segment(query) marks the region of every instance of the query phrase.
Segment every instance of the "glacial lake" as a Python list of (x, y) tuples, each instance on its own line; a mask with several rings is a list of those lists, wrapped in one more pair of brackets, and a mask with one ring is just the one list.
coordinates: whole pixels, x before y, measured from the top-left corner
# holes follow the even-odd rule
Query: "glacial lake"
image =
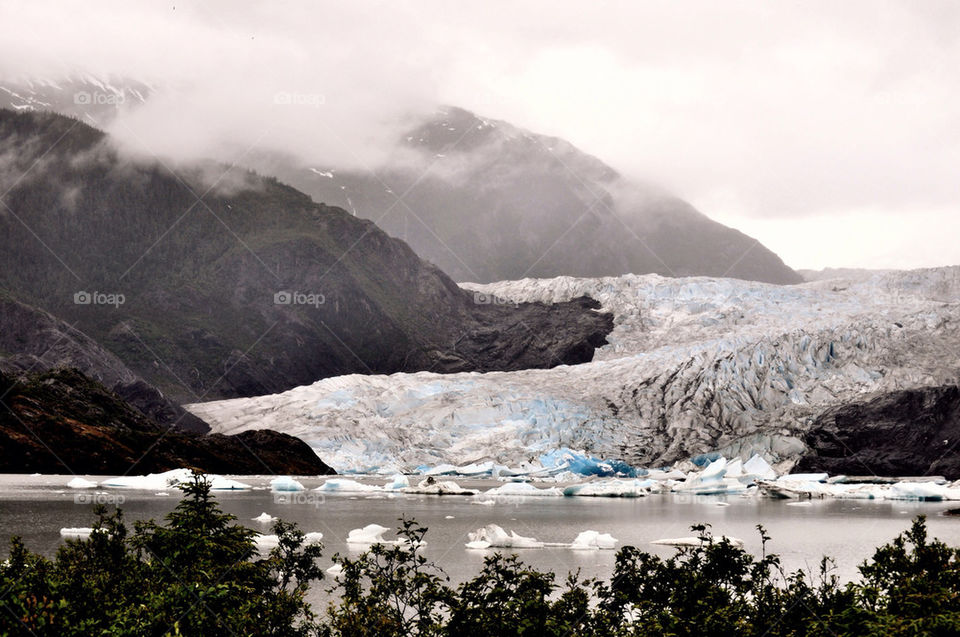
[[(715, 534), (738, 537), (752, 553), (759, 554), (760, 540), (755, 525), (762, 524), (772, 538), (767, 549), (780, 554), (786, 569), (816, 569), (822, 555), (832, 556), (837, 562), (836, 574), (846, 580), (857, 576), (856, 566), (878, 547), (906, 529), (915, 515), (926, 514), (931, 534), (954, 546), (960, 545), (960, 518), (941, 515), (960, 503), (823, 499), (805, 503), (756, 497), (656, 495), (633, 499), (576, 497), (501, 498), (492, 506), (475, 504), (472, 497), (401, 495), (329, 495), (309, 490), (325, 481), (321, 478), (298, 478), (309, 491), (276, 495), (268, 490), (269, 476), (233, 476), (255, 487), (252, 491), (216, 492), (220, 506), (250, 528), (269, 534), (269, 526), (251, 520), (263, 512), (298, 523), (304, 531), (322, 531), (324, 547), (323, 568), (330, 566), (333, 553), (358, 554), (344, 541), (349, 531), (373, 523), (394, 529), (400, 517), (414, 518), (429, 529), (423, 554), (441, 566), (454, 582), (477, 574), (485, 557), (495, 551), (466, 550), (467, 534), (491, 523), (549, 543), (568, 543), (586, 529), (612, 534), (619, 541), (617, 546), (632, 545), (664, 557), (673, 554), (674, 548), (649, 544), (656, 539), (691, 536), (690, 525), (708, 522)], [(111, 489), (82, 491), (65, 488), (72, 476), (0, 475), (0, 538), (5, 546), (0, 553), (5, 559), (10, 535), (21, 535), (29, 549), (51, 556), (63, 540), (58, 531), (63, 527), (91, 527), (93, 499), (111, 503), (119, 501), (129, 523), (136, 519), (161, 518), (175, 506), (181, 494), (172, 488), (165, 497), (149, 491)], [(561, 583), (567, 572), (579, 570), (585, 577), (610, 577), (616, 550), (575, 551), (568, 548), (514, 549), (524, 561), (540, 569), (555, 571)], [(484, 490), (503, 484), (495, 480), (457, 480), (460, 486)], [(381, 486), (387, 479), (378, 476), (361, 480)], [(324, 595), (318, 590), (314, 597), (318, 602)]]

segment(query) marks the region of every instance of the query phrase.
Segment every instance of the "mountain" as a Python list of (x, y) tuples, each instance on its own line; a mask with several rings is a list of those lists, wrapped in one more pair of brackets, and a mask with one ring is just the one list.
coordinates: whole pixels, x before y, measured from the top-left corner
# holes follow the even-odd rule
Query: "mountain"
[[(430, 373), (335, 377), (275, 395), (189, 405), (189, 409), (222, 434), (267, 427), (306, 439), (337, 471), (411, 469), (420, 465), (463, 464), (491, 460), (511, 466), (537, 462), (540, 456), (568, 448), (642, 467), (660, 467), (716, 450), (729, 458), (761, 454), (784, 471), (821, 447), (810, 438), (837, 420), (823, 415), (830, 410), (892, 392), (960, 384), (960, 266), (782, 286), (715, 278), (666, 278), (656, 275), (514, 281), (472, 286), (476, 291), (520, 302), (558, 302), (588, 294), (614, 315), (615, 327), (591, 362), (577, 366), (505, 373), (439, 375)], [(935, 420), (910, 439), (910, 454), (924, 462), (876, 464), (874, 472), (957, 469), (960, 456), (948, 426), (942, 430), (951, 443), (944, 449)], [(864, 438), (852, 449), (866, 449), (864, 459), (893, 443), (889, 437)], [(848, 416), (841, 421), (851, 436), (874, 430), (869, 412), (862, 422)], [(923, 464), (934, 456), (914, 453), (924, 443), (947, 455), (939, 464)], [(913, 411), (903, 408), (897, 427), (908, 428)]]
[(311, 195), (314, 199), (342, 207), (374, 221), (387, 232), (406, 241), (422, 257), (434, 263), (458, 281), (485, 282), (565, 275), (591, 277), (652, 273), (679, 277), (699, 275), (736, 278), (782, 284), (799, 283), (803, 279), (758, 241), (708, 218), (684, 201), (657, 188), (626, 179), (610, 167), (563, 140), (531, 133), (502, 121), (488, 120), (462, 109), (450, 107), (428, 117), (402, 137), (401, 148), (383, 165), (371, 170), (338, 170), (336, 166), (307, 166), (290, 157), (265, 157), (254, 153), (248, 161)]
[(103, 133), (79, 121), (50, 113), (2, 111), (0, 118), (0, 286), (23, 303), (48, 311), (84, 332), (166, 396), (180, 402), (277, 392), (333, 375), (426, 370), (453, 372), (543, 368), (589, 361), (612, 327), (612, 318), (587, 297), (550, 305), (540, 303), (504, 304), (500, 299), (463, 290), (437, 268), (420, 260), (407, 245), (341, 209), (312, 202), (309, 197), (273, 179), (208, 162), (170, 168), (160, 162), (136, 160), (117, 154)]
[(3, 471), (11, 473), (142, 474), (187, 467), (210, 473), (315, 475), (334, 473), (304, 442), (290, 436), (270, 431), (245, 432), (236, 436), (188, 433), (162, 427), (131, 407), (101, 385), (73, 369), (60, 369), (16, 379), (0, 373), (0, 463)]
[(131, 370), (120, 360), (84, 333), (44, 311), (15, 300), (7, 293), (0, 291), (0, 371), (12, 378), (27, 376), (32, 373), (61, 368), (75, 368), (88, 378), (103, 385), (146, 417), (162, 425), (176, 426), (181, 431), (206, 432), (210, 427), (169, 399)]
[[(317, 201), (343, 208), (357, 216), (373, 220), (384, 231), (407, 242), (421, 258), (431, 261), (457, 281), (491, 282), (529, 277), (546, 278), (561, 275), (592, 277), (652, 273), (668, 276), (716, 276), (783, 284), (800, 283), (801, 277), (755, 239), (712, 220), (681, 199), (658, 188), (622, 177), (612, 168), (561, 139), (532, 133), (502, 121), (487, 119), (460, 108), (447, 107), (421, 117), (398, 139), (399, 147), (384, 164), (362, 170), (343, 170), (341, 166), (306, 163), (296, 156), (252, 150), (244, 154), (246, 164), (297, 188)], [(0, 81), (0, 106), (22, 110), (51, 110), (76, 116), (103, 127), (120, 112), (148, 100), (153, 88), (143, 83), (123, 79), (78, 75), (64, 80)]]

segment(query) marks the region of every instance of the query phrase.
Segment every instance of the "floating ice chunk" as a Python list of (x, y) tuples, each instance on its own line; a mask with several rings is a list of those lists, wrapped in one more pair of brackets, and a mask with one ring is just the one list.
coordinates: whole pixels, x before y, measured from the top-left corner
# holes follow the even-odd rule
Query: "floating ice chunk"
[(531, 537), (519, 536), (513, 530), (508, 534), (503, 528), (495, 524), (491, 524), (468, 534), (469, 541), (466, 546), (473, 549), (500, 548), (543, 548), (544, 543)]
[(66, 486), (73, 489), (81, 489), (96, 488), (98, 485), (98, 483), (79, 477), (75, 477), (69, 481)]
[[(658, 545), (662, 545), (678, 547), (701, 547), (705, 542), (699, 537), (691, 537), (669, 538), (652, 541), (651, 544)], [(719, 543), (725, 540), (729, 541), (734, 546), (739, 547), (743, 547), (743, 542), (737, 538), (725, 536), (716, 536), (712, 538), (714, 543)]]
[(456, 474), (463, 476), (470, 476), (493, 475), (495, 468), (495, 464), (491, 461), (481, 463), (474, 463), (460, 466), (456, 468)]
[(615, 548), (618, 540), (609, 534), (602, 534), (596, 531), (590, 530), (579, 533), (570, 546), (571, 549), (578, 550), (611, 549)]
[(94, 531), (94, 528), (82, 527), (66, 527), (60, 529), (60, 534), (62, 537), (79, 539), (88, 539)]
[(279, 476), (271, 480), (270, 485), (271, 491), (276, 492), (295, 492), (302, 491), (306, 488), (300, 482), (288, 476)]
[(211, 482), (211, 490), (248, 490), (252, 489), (251, 485), (214, 474), (207, 475), (207, 479)]
[(346, 540), (347, 544), (383, 544), (392, 543), (383, 539), (383, 534), (390, 530), (388, 528), (375, 524), (371, 524), (359, 529), (354, 529), (350, 531)]
[(432, 495), (477, 495), (479, 490), (462, 488), (456, 482), (450, 481), (437, 481), (430, 477), (422, 481), (415, 487), (407, 487), (402, 489), (403, 493)]
[(304, 541), (304, 545), (308, 545), (317, 543), (321, 541), (323, 537), (323, 532), (309, 532), (305, 534)]
[(801, 500), (803, 501), (789, 502), (785, 506), (798, 507), (813, 507), (812, 503), (808, 500)]
[(535, 497), (562, 497), (565, 493), (560, 489), (555, 487), (540, 489), (528, 483), (517, 483), (511, 482), (492, 489), (485, 492), (484, 496), (520, 496), (524, 497), (528, 496)]
[(905, 482), (899, 482), (892, 485), (889, 491), (886, 495), (886, 499), (897, 500), (910, 500), (939, 501), (943, 500), (947, 490), (944, 486), (933, 483)]
[(765, 459), (758, 454), (754, 454), (750, 459), (743, 464), (742, 474), (754, 476), (760, 479), (769, 480), (776, 480), (777, 474)]
[(701, 482), (705, 482), (719, 480), (724, 477), (727, 469), (727, 458), (721, 457), (709, 463), (706, 468), (701, 471), (698, 477)]
[(653, 480), (647, 479), (642, 480), (638, 479), (627, 480), (614, 479), (589, 482), (567, 486), (563, 491), (564, 495), (569, 496), (596, 497), (642, 497), (648, 495), (655, 484)]
[(693, 495), (703, 496), (716, 495), (731, 495), (745, 492), (748, 486), (744, 484), (738, 479), (734, 478), (713, 479), (705, 481), (701, 481), (698, 477), (690, 481), (673, 485), (672, 492)]
[(387, 490), (398, 490), (406, 488), (411, 485), (407, 476), (402, 474), (397, 474), (392, 477), (390, 482), (386, 483), (383, 488)]
[(815, 497), (821, 498), (837, 491), (832, 488), (838, 485), (827, 485), (818, 481), (786, 480), (786, 476), (774, 481), (759, 480), (757, 484), (761, 493), (770, 497), (782, 499), (807, 499)]
[(261, 523), (269, 523), (278, 519), (266, 512), (262, 512), (259, 516), (252, 518), (252, 520)]
[(341, 478), (332, 478), (327, 480), (315, 489), (315, 491), (349, 493), (362, 493), (383, 491), (380, 486), (364, 484), (354, 480)]
[(450, 515), (446, 515), (445, 518), (446, 519), (455, 519), (455, 516)]
[(680, 480), (685, 478), (686, 474), (681, 471), (676, 469), (672, 469), (668, 471), (657, 469), (656, 470), (652, 470), (647, 473), (646, 478), (657, 481), (674, 480)]
[(192, 472), (188, 469), (177, 469), (162, 473), (137, 476), (123, 476), (107, 479), (100, 483), (102, 487), (136, 489), (159, 491), (188, 482), (192, 479)]
[(458, 468), (452, 464), (444, 463), (420, 472), (424, 475), (431, 476), (455, 475), (458, 471)]
[(170, 495), (169, 493), (165, 491), (161, 491), (154, 494), (155, 496), (160, 497), (168, 496)]
[(335, 564), (328, 569), (327, 568), (325, 572), (335, 578), (342, 574), (344, 569), (341, 564)]
[(278, 546), (279, 540), (278, 535), (268, 534), (258, 534), (253, 537), (257, 548), (261, 552), (266, 552)]
[(620, 476), (625, 477), (637, 477), (636, 469), (619, 460), (604, 460), (564, 447), (540, 456), (539, 461), (545, 468), (557, 471), (568, 470), (583, 475), (594, 475), (604, 477)]
[(728, 462), (724, 476), (730, 478), (740, 478), (743, 474), (743, 461), (739, 458), (737, 458), (732, 461)]
[(829, 477), (827, 473), (800, 473), (798, 474), (788, 474), (781, 476), (776, 480), (779, 482), (792, 482), (796, 483), (801, 482), (826, 482)]
[(472, 501), (472, 504), (487, 506), (494, 506), (497, 502), (493, 499), (483, 499), (477, 498)]

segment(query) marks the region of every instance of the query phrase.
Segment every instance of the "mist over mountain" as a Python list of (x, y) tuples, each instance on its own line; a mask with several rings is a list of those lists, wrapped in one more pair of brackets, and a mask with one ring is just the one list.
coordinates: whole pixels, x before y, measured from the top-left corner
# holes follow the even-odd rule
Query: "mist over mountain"
[[(485, 282), (531, 277), (574, 276), (608, 276), (653, 273), (669, 276), (722, 276), (781, 284), (798, 283), (803, 279), (759, 241), (714, 221), (683, 200), (654, 185), (630, 181), (608, 165), (559, 138), (540, 135), (453, 106), (410, 118), (412, 122), (381, 161), (367, 166), (322, 164), (297, 154), (271, 150), (276, 144), (244, 150), (240, 162), (296, 187), (318, 202), (334, 205), (371, 220), (390, 235), (405, 240), (420, 257), (434, 263), (455, 280)], [(0, 105), (22, 110), (52, 110), (76, 115), (88, 122), (103, 125), (149, 101), (151, 88), (144, 83), (76, 76), (68, 80), (7, 81), (0, 85)], [(297, 99), (297, 95), (279, 94), (274, 99)]]
[(366, 171), (338, 171), (335, 166), (305, 166), (298, 168), (287, 160), (265, 161), (253, 153), (250, 161), (311, 195), (315, 200), (328, 202), (373, 220), (387, 232), (408, 242), (420, 256), (435, 263), (456, 280), (481, 282), (560, 276), (615, 276), (630, 273), (653, 273), (669, 276), (722, 276), (781, 284), (800, 283), (801, 278), (758, 241), (708, 218), (688, 203), (652, 185), (635, 183), (619, 175), (614, 169), (563, 140), (531, 133), (504, 122), (488, 120), (460, 108), (448, 107), (430, 116), (403, 137), (401, 149), (383, 166)]
[(117, 154), (103, 133), (77, 120), (53, 114), (0, 112), (0, 187), (5, 194), (0, 212), (0, 288), (78, 327), (165, 394), (179, 401), (262, 394), (345, 373), (387, 373), (406, 370), (479, 371), (548, 367), (587, 361), (612, 327), (612, 319), (587, 298), (560, 304), (506, 304), (462, 290), (437, 268), (418, 259), (408, 246), (338, 208), (314, 203), (309, 197), (272, 179), (210, 162), (172, 168), (154, 161), (132, 161)]

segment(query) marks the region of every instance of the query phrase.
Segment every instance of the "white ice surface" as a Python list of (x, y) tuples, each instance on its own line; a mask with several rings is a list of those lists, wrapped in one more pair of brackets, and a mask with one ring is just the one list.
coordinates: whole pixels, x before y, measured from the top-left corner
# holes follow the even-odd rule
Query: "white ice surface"
[(540, 456), (567, 447), (603, 459), (623, 459), (634, 466), (656, 468), (717, 449), (730, 460), (744, 459), (742, 472), (770, 479), (768, 463), (783, 473), (804, 451), (803, 436), (812, 418), (823, 410), (880, 391), (957, 382), (956, 359), (942, 353), (960, 351), (960, 268), (941, 268), (812, 282), (796, 286), (778, 286), (729, 279), (661, 277), (657, 275), (512, 281), (467, 287), (513, 301), (564, 301), (586, 293), (614, 315), (614, 329), (592, 363), (551, 369), (493, 373), (353, 375), (331, 378), (275, 395), (191, 405), (190, 409), (221, 433), (268, 427), (303, 438), (336, 470), (393, 473), (427, 465), (439, 476), (458, 466), (482, 470), (489, 464), (537, 472)]

